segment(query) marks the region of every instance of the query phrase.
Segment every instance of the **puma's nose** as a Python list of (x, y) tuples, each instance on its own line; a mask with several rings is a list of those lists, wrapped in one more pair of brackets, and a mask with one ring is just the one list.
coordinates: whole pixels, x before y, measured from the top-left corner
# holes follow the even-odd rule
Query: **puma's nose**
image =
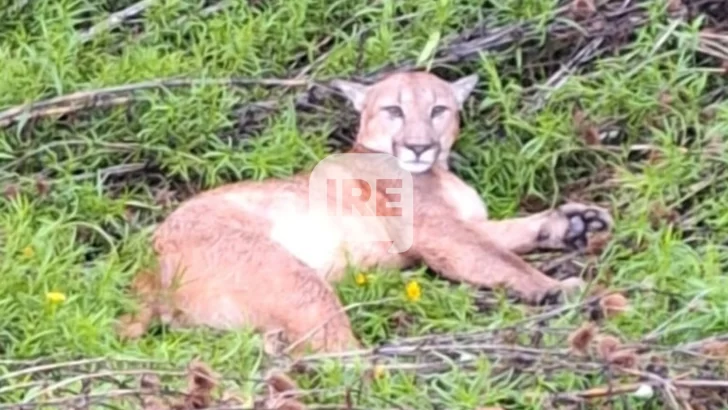
[(418, 157), (423, 153), (436, 146), (436, 144), (434, 143), (430, 143), (428, 144), (404, 144), (405, 147), (410, 150)]

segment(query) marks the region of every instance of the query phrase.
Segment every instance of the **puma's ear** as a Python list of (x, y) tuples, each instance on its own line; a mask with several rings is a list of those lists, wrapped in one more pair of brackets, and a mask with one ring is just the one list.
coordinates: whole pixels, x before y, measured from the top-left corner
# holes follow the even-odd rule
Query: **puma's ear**
[(368, 89), (369, 91), (369, 86), (354, 82), (343, 80), (333, 80), (331, 84), (334, 87), (340, 90), (353, 105), (357, 111), (361, 112), (364, 107), (365, 100)]
[(450, 83), (450, 85), (457, 101), (459, 106), (462, 108), (463, 103), (470, 95), (474, 89), (479, 79), (477, 74), (474, 74), (467, 76)]

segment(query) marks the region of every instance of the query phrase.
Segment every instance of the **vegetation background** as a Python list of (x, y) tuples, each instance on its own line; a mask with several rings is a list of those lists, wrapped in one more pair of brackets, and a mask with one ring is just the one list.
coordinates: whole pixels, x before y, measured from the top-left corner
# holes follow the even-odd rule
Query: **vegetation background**
[[(263, 372), (277, 364), (263, 355), (261, 338), (246, 331), (219, 333), (201, 329), (170, 332), (160, 327), (138, 340), (122, 341), (113, 333), (116, 317), (135, 308), (126, 291), (132, 275), (150, 261), (149, 235), (154, 227), (179, 201), (198, 191), (235, 180), (280, 177), (311, 167), (328, 153), (347, 147), (356, 129), (356, 113), (325, 84), (332, 78), (371, 80), (398, 68), (429, 68), (448, 79), (477, 72), (482, 82), (466, 106), (453, 169), (481, 193), (494, 219), (538, 210), (570, 198), (607, 205), (617, 219), (614, 236), (597, 241), (584, 255), (534, 255), (533, 262), (556, 275), (583, 275), (604, 289), (619, 289), (624, 299), (592, 298), (557, 306), (530, 307), (512, 302), (506, 295), (448, 283), (424, 272), (353, 272), (338, 288), (357, 332), (368, 346), (383, 346), (375, 354), (381, 366), (367, 372), (340, 359), (311, 358), (295, 377), (310, 408), (409, 409), (543, 408), (595, 398), (616, 408), (719, 408), (726, 397), (723, 368), (728, 330), (728, 290), (724, 273), (728, 263), (728, 179), (726, 145), (728, 130), (728, 7), (725, 1), (551, 0), (374, 0), (259, 0), (253, 1), (15, 0), (0, 10), (0, 261), (0, 407), (41, 400), (68, 409), (74, 399), (113, 401), (137, 393), (141, 369), (151, 367), (174, 394), (189, 362), (197, 357), (218, 372), (222, 389), (243, 399), (235, 408), (252, 408)], [(597, 330), (634, 346), (619, 363), (577, 351), (595, 340)], [(655, 390), (652, 400), (633, 395), (638, 379)], [(419, 284), (419, 298), (408, 298), (406, 283)], [(707, 342), (717, 358), (705, 358)], [(418, 343), (431, 344), (427, 349), (407, 348)], [(593, 325), (573, 332), (589, 319)]]

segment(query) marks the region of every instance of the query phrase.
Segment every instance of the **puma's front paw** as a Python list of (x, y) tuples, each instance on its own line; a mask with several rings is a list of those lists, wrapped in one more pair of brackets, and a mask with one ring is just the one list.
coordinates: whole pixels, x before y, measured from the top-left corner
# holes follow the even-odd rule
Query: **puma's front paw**
[(538, 242), (545, 248), (573, 250), (586, 248), (588, 241), (587, 234), (592, 233), (606, 231), (611, 229), (613, 225), (613, 219), (606, 209), (596, 206), (577, 203), (567, 203), (548, 213), (547, 219), (539, 232)]

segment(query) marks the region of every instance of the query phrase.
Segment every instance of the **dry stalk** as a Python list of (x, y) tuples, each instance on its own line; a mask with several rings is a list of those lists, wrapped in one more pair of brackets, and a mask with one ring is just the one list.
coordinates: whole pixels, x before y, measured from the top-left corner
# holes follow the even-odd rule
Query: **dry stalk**
[[(570, 8), (564, 5), (556, 11), (553, 21), (546, 27), (546, 40), (552, 48), (567, 49), (582, 41), (587, 41), (586, 45), (578, 49), (546, 83), (547, 90), (552, 90), (562, 84), (575, 69), (609, 50), (613, 51), (638, 29), (650, 21), (644, 8), (649, 2), (634, 2), (630, 0), (610, 0), (601, 5), (597, 13), (589, 18), (575, 22), (570, 15)], [(313, 88), (317, 86), (327, 93), (334, 91), (322, 81), (317, 83), (302, 77), (324, 58), (319, 56), (314, 62), (298, 71), (292, 79), (247, 79), (237, 78), (204, 80), (184, 78), (151, 80), (139, 83), (78, 92), (9, 108), (0, 113), (0, 127), (5, 127), (20, 121), (36, 118), (62, 115), (98, 106), (116, 106), (134, 101), (133, 93), (143, 90), (177, 87), (189, 87), (208, 84), (234, 86), (267, 85), (286, 88), (297, 87), (307, 87), (306, 92), (298, 93), (294, 98), (297, 104), (306, 105)], [(542, 34), (536, 21), (486, 29), (478, 26), (468, 29), (457, 35), (450, 36), (446, 42), (436, 50), (431, 67), (446, 67), (456, 63), (461, 64), (476, 58), (485, 52), (509, 53), (515, 46), (537, 52), (542, 46)], [(359, 80), (365, 82), (372, 82), (392, 72), (407, 71), (418, 68), (413, 60), (405, 60), (390, 66), (380, 67)], [(113, 26), (149, 7), (152, 2), (142, 1), (111, 16), (105, 27)], [(717, 36), (703, 36), (703, 41), (699, 51), (712, 55), (723, 55)], [(549, 91), (545, 94), (536, 94), (535, 101), (526, 106), (536, 110), (545, 104)], [(693, 7), (707, 7), (722, 0), (703, 0)], [(212, 13), (226, 6), (229, 2), (220, 2), (213, 7)], [(102, 28), (92, 28), (83, 38), (90, 37)], [(670, 14), (679, 18), (685, 15), (681, 9)], [(408, 19), (413, 16), (406, 16), (402, 19)]]

